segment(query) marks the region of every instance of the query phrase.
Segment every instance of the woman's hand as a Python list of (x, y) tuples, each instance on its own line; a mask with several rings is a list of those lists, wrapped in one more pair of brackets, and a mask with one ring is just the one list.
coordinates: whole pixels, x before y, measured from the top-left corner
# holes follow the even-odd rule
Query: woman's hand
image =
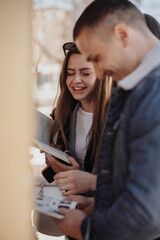
[(64, 195), (62, 196), (67, 196), (77, 194), (85, 193), (89, 191), (93, 191), (97, 188), (96, 187), (97, 176), (90, 173), (78, 170), (73, 170), (69, 171), (61, 172), (55, 175), (54, 178), (56, 185), (62, 185), (60, 184), (64, 185), (59, 187), (59, 189), (62, 191), (66, 191), (62, 193)]
[(66, 166), (66, 165), (62, 163), (57, 160), (56, 159), (55, 157), (49, 154), (46, 154), (46, 163), (47, 165), (52, 167), (53, 170), (57, 173), (65, 171), (74, 170), (79, 169), (79, 165), (73, 157), (67, 157), (71, 165), (72, 166)]

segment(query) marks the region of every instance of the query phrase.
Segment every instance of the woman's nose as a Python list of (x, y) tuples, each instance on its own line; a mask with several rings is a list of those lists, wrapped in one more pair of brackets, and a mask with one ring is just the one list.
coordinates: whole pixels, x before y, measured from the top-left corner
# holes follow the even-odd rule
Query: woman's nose
[(73, 81), (76, 82), (82, 82), (82, 76), (81, 75), (77, 73), (77, 75), (76, 73), (73, 77)]

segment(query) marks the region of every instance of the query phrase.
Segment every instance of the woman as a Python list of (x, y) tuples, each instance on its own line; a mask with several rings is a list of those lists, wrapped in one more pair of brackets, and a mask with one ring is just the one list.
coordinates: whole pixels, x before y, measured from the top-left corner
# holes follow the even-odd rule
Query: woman
[[(54, 179), (56, 180), (56, 184), (64, 184), (59, 188), (66, 191), (62, 194), (65, 196), (72, 194), (84, 193), (95, 189), (96, 183), (96, 175), (90, 173), (96, 173), (97, 160), (101, 137), (105, 116), (110, 90), (110, 81), (106, 79), (99, 81), (96, 76), (92, 63), (87, 61), (83, 55), (78, 51), (74, 43), (66, 43), (63, 47), (66, 54), (59, 80), (60, 88), (60, 94), (56, 106), (51, 115), (55, 122), (55, 125), (53, 133), (54, 144), (56, 145), (64, 151), (69, 150), (73, 157), (69, 157), (72, 167), (66, 166), (56, 160), (53, 156), (49, 155), (46, 156), (46, 161), (47, 165), (50, 165), (57, 174)], [(76, 170), (78, 169), (83, 171)]]
[[(72, 166), (66, 166), (55, 159), (52, 155), (46, 154), (46, 163), (51, 166), (56, 173), (55, 178), (57, 185), (62, 184), (59, 188), (61, 190), (65, 190), (62, 195), (67, 196), (73, 194), (84, 193), (95, 190), (96, 184), (96, 168), (98, 155), (98, 151), (100, 146), (100, 142), (105, 116), (110, 90), (110, 81), (106, 79), (99, 81), (96, 76), (92, 63), (88, 62), (78, 51), (74, 43), (66, 43), (63, 47), (66, 56), (65, 57), (62, 68), (59, 81), (60, 91), (56, 106), (51, 115), (54, 120), (54, 130), (51, 139), (51, 143), (55, 145), (63, 151), (68, 150), (70, 155), (68, 158)], [(62, 232), (60, 232), (49, 217), (39, 213), (37, 219), (38, 219), (37, 230), (44, 234), (56, 236), (62, 235)], [(36, 220), (36, 213), (34, 217)]]
[(148, 27), (153, 34), (160, 40), (160, 25), (156, 18), (155, 18), (152, 16), (148, 14), (144, 14), (145, 20)]

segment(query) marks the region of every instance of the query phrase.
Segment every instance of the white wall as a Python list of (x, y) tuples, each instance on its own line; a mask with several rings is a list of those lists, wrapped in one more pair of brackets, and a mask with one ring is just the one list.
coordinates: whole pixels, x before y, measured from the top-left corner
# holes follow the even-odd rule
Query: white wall
[(29, 164), (28, 148), (31, 130), (30, 102), (30, 82), (31, 78), (30, 73), (30, 66), (31, 46), (30, 35), (31, 5), (30, 0), (16, 0), (12, 1), (6, 0), (0, 0), (0, 240), (28, 240), (32, 239), (30, 216), (31, 204), (31, 195), (32, 197), (31, 187), (32, 181), (31, 176), (31, 172)]

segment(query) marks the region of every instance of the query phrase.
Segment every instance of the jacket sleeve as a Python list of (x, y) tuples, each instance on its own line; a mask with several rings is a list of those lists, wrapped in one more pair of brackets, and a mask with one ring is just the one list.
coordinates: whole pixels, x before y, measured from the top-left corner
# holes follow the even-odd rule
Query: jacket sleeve
[(160, 79), (149, 79), (146, 85), (143, 89), (143, 84), (135, 93), (132, 100), (133, 104), (131, 108), (129, 132), (129, 146), (128, 169), (128, 175), (126, 179), (124, 192), (113, 204), (109, 209), (100, 210), (96, 211), (91, 215), (84, 219), (81, 226), (83, 236), (87, 239), (98, 240), (141, 240), (143, 239), (150, 240), (154, 238), (158, 235), (160, 236), (160, 106)]

